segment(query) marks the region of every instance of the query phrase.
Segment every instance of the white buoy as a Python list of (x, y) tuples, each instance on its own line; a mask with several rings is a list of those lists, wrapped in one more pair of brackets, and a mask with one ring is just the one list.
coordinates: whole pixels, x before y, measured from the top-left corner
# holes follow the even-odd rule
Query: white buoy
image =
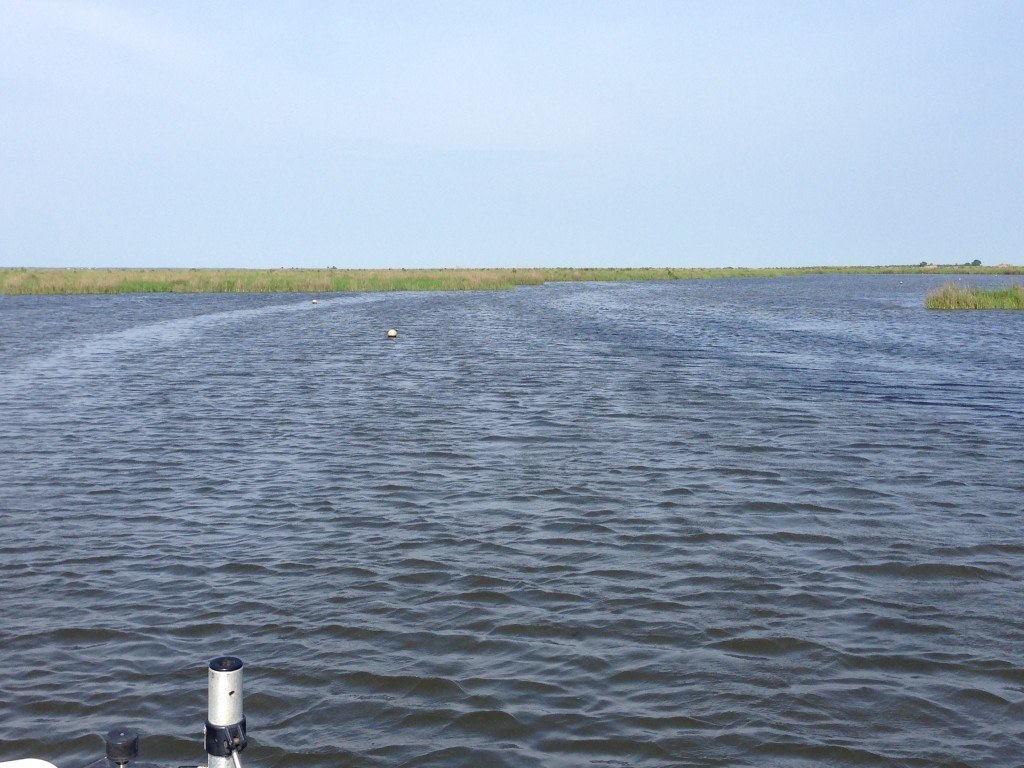
[(398, 333), (396, 329), (391, 329), (387, 331), (387, 336), (390, 340), (391, 339), (397, 338)]

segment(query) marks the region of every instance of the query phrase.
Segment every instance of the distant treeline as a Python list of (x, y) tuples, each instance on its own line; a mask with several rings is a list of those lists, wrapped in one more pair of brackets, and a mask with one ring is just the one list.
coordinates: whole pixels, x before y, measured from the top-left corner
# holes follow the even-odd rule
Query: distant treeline
[(939, 265), (894, 266), (872, 267), (738, 268), (695, 269), (649, 268), (426, 269), (187, 269), (94, 269), (0, 268), (0, 294), (41, 294), (54, 295), (171, 292), (182, 293), (259, 293), (298, 292), (317, 293), (340, 292), (496, 290), (555, 282), (611, 281), (636, 281), (833, 274), (1024, 274), (1024, 267), (1004, 266), (999, 267)]

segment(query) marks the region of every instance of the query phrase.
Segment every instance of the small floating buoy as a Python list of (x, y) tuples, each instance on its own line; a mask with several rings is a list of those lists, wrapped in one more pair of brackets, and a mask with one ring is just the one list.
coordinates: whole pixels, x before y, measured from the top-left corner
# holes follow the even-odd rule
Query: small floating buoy
[(398, 338), (397, 337), (398, 334), (396, 329), (391, 329), (387, 331), (387, 337), (390, 339)]
[(313, 298), (311, 303), (315, 305), (318, 303), (318, 300)]

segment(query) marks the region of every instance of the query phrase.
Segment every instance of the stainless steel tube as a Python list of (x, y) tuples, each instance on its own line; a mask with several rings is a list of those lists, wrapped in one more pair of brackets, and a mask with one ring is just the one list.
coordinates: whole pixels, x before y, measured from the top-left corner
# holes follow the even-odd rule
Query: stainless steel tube
[[(208, 678), (209, 682), (208, 719), (209, 723), (216, 726), (231, 726), (241, 722), (244, 716), (243, 705), (243, 662), (237, 657), (225, 656), (213, 659), (209, 664)], [(220, 756), (208, 754), (208, 768), (233, 768), (235, 763), (231, 756)]]

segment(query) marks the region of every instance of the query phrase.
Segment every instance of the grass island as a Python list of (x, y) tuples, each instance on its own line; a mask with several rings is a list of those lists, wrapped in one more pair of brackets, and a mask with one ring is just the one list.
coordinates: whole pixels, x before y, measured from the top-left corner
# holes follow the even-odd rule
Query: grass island
[(1024, 284), (1015, 284), (1005, 287), (985, 289), (954, 283), (948, 283), (928, 293), (925, 303), (926, 308), (943, 310), (954, 309), (1011, 310), (1024, 310)]

